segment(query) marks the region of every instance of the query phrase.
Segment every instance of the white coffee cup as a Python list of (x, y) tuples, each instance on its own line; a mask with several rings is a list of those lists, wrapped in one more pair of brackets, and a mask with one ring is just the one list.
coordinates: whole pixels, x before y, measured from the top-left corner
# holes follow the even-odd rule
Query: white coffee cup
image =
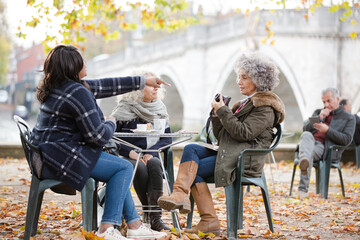
[(140, 131), (146, 131), (147, 129), (147, 124), (137, 124), (137, 130)]
[(154, 129), (158, 131), (160, 133), (164, 133), (165, 131), (166, 123), (166, 119), (154, 119)]

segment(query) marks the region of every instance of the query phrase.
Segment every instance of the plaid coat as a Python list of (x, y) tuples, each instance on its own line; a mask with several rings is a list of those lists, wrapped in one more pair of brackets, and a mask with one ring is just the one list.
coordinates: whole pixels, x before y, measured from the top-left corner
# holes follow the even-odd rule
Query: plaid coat
[(43, 161), (47, 168), (55, 175), (57, 179), (80, 191), (84, 186), (102, 151), (103, 146), (112, 138), (116, 125), (111, 121), (104, 121), (103, 113), (97, 104), (95, 98), (104, 98), (128, 92), (134, 90), (143, 89), (145, 85), (145, 81), (144, 77), (121, 77), (117, 78), (109, 78), (97, 80), (86, 80), (90, 87), (90, 91), (82, 84), (72, 81), (67, 82), (59, 88), (54, 90), (41, 105), (36, 125), (33, 130), (31, 138), (33, 144), (38, 145), (41, 151)]

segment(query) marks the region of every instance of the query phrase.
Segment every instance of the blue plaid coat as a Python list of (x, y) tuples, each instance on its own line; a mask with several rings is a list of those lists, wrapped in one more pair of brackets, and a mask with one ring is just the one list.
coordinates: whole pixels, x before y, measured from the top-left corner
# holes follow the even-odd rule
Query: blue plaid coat
[(43, 161), (46, 166), (58, 179), (79, 191), (83, 188), (102, 151), (103, 146), (112, 138), (116, 125), (111, 121), (105, 121), (103, 114), (96, 102), (96, 98), (103, 98), (121, 94), (134, 90), (143, 89), (145, 85), (145, 77), (134, 77), (108, 78), (97, 80), (86, 80), (90, 87), (90, 91), (83, 85), (73, 81), (69, 81), (59, 88), (54, 90), (47, 98), (45, 102), (41, 104), (36, 126), (34, 127), (31, 139), (33, 144), (38, 145), (41, 151)]

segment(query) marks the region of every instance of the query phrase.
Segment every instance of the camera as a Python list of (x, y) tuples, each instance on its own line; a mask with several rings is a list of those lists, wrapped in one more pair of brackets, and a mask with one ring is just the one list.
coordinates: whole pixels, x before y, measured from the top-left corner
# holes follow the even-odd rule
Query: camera
[[(222, 96), (223, 100), (224, 103), (226, 103), (224, 104), (228, 106), (229, 102), (230, 102), (231, 98), (230, 96)], [(220, 100), (220, 93), (217, 93), (214, 98), (215, 100), (215, 101), (219, 102)]]

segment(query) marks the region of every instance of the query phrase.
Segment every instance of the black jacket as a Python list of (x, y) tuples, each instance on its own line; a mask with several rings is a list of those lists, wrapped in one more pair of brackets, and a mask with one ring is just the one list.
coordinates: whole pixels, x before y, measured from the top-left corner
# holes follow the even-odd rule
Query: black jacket
[(355, 114), (356, 126), (354, 136), (354, 141), (356, 145), (360, 145), (360, 118), (359, 116)]

